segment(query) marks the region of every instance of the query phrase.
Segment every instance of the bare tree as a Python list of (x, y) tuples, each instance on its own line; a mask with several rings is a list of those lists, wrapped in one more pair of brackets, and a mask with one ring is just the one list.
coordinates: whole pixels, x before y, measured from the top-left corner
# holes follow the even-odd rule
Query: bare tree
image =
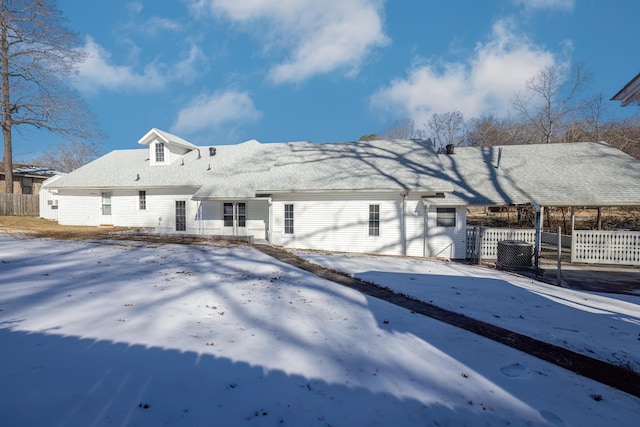
[(388, 129), (383, 132), (383, 137), (387, 139), (405, 139), (424, 138), (424, 131), (415, 127), (414, 119), (409, 118), (405, 118), (403, 119), (397, 120), (392, 128)]
[(468, 125), (467, 140), (470, 146), (485, 146), (508, 145), (519, 143), (516, 137), (518, 126), (508, 118), (503, 119), (499, 119), (492, 115), (488, 115), (470, 121)]
[(462, 145), (465, 143), (467, 131), (463, 114), (458, 111), (454, 111), (441, 114), (433, 114), (427, 125), (430, 135), (440, 147), (444, 147), (449, 144), (458, 145)]
[(0, 0), (0, 121), (4, 143), (4, 163), (7, 193), (13, 192), (13, 174), (12, 133), (14, 126), (25, 125), (59, 134), (71, 140), (95, 138), (95, 122), (85, 105), (67, 83), (76, 70), (76, 66), (86, 57), (78, 47), (78, 38), (63, 26), (63, 19), (53, 0)]
[(72, 141), (68, 143), (58, 143), (49, 145), (41, 156), (31, 161), (32, 164), (43, 166), (62, 172), (70, 172), (97, 158), (100, 154), (94, 144), (78, 141)]
[(517, 95), (513, 101), (513, 107), (527, 120), (533, 124), (539, 133), (541, 142), (548, 143), (559, 139), (558, 135), (562, 134), (561, 128), (565, 120), (582, 107), (578, 97), (589, 77), (580, 64), (573, 68), (572, 76), (568, 78), (561, 72), (561, 68), (555, 65), (548, 66), (526, 83), (526, 91)]

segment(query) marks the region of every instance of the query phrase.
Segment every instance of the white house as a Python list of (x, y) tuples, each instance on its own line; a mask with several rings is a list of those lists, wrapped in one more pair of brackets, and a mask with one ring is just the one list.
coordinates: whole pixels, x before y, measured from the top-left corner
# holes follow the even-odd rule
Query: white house
[(457, 147), (454, 153), (438, 153), (430, 141), (402, 139), (319, 144), (304, 142), (262, 144), (254, 140), (235, 145), (211, 147), (196, 146), (174, 135), (153, 128), (138, 141), (145, 149), (114, 151), (63, 177), (47, 183), (44, 189), (57, 192), (58, 222), (64, 225), (107, 225), (150, 228), (155, 232), (229, 236), (247, 236), (283, 247), (384, 254), (454, 258), (464, 258), (466, 239), (466, 206), (478, 205), (537, 203), (547, 206), (640, 204), (640, 162), (604, 143), (550, 144), (534, 146), (480, 147)]
[(321, 144), (305, 142), (262, 144), (254, 140), (235, 145), (199, 147), (161, 130), (152, 129), (138, 141), (145, 149), (114, 151), (47, 185), (48, 190), (57, 192), (59, 223), (65, 225), (107, 225), (151, 228), (157, 232), (236, 236), (248, 236), (286, 247), (422, 256), (465, 257), (465, 208), (462, 202), (449, 203), (441, 196), (454, 190), (431, 142), (422, 140), (392, 140)]

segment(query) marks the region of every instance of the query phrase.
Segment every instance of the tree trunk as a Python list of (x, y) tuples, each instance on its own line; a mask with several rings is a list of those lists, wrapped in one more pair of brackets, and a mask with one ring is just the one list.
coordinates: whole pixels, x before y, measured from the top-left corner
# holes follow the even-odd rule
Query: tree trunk
[(12, 115), (10, 98), (9, 75), (9, 50), (6, 8), (6, 3), (2, 2), (2, 9), (0, 12), (0, 52), (1, 74), (1, 82), (2, 88), (0, 96), (2, 97), (2, 109), (3, 115), (1, 124), (4, 143), (4, 153), (3, 157), (5, 177), (5, 193), (13, 193), (13, 168), (11, 131), (12, 125)]
[(598, 230), (602, 230), (602, 208), (600, 207), (597, 208), (596, 228)]

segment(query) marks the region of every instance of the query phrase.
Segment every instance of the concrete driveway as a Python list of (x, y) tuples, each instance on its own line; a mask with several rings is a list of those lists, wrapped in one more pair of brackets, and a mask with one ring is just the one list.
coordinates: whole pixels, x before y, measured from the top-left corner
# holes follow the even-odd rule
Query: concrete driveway
[[(614, 293), (640, 296), (640, 266), (626, 266), (595, 264), (573, 263), (563, 260), (560, 268), (562, 285), (573, 289), (597, 292)], [(544, 269), (544, 278), (549, 282), (553, 283), (557, 276), (557, 261), (546, 258), (541, 258), (541, 268)]]

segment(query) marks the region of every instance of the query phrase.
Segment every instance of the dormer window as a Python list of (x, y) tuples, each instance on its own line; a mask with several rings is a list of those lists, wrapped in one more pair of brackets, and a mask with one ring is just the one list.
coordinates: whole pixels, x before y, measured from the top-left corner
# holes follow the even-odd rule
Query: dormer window
[(158, 163), (164, 163), (165, 159), (164, 147), (164, 143), (159, 142), (155, 144), (155, 162)]

